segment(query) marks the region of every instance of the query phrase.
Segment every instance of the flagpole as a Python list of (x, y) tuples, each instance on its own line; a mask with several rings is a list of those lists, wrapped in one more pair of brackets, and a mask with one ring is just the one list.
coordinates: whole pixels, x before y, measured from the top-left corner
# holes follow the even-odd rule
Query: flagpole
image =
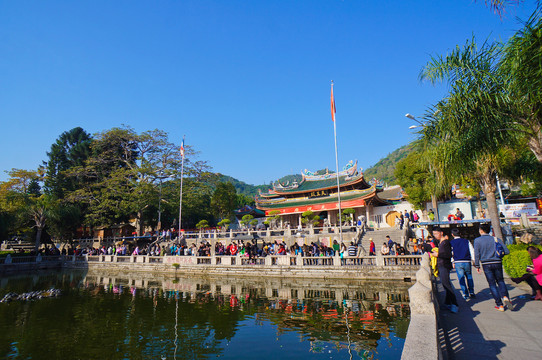
[(183, 134), (183, 139), (181, 147), (181, 155), (182, 159), (181, 166), (181, 174), (180, 195), (179, 216), (178, 238), (179, 242), (180, 242), (181, 238), (181, 228), (182, 208), (182, 203), (183, 185), (184, 165), (184, 156), (185, 158), (184, 151), (184, 141), (185, 137)]
[(334, 98), (333, 91), (333, 87), (334, 85), (332, 80), (331, 83), (331, 105), (332, 117), (334, 128), (335, 153), (336, 167), (337, 191), (338, 196), (338, 200), (339, 216), (338, 214), (339, 222), (339, 229), (340, 243), (343, 244), (342, 227), (342, 215), (340, 189), (339, 173), (338, 156), (337, 138), (336, 129), (335, 113), (336, 113)]

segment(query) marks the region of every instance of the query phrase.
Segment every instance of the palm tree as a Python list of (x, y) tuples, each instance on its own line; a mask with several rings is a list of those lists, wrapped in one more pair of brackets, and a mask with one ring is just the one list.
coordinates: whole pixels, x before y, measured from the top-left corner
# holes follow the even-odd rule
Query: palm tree
[(504, 48), (504, 54), (500, 64), (502, 74), (509, 74), (508, 91), (510, 98), (510, 121), (508, 129), (520, 132), (524, 137), (526, 142), (538, 161), (542, 163), (542, 33), (542, 19), (541, 15), (542, 9), (539, 5), (528, 21), (524, 23), (524, 27), (520, 30), (509, 40)]
[(501, 44), (485, 42), (479, 47), (474, 38), (461, 47), (457, 47), (446, 56), (433, 57), (422, 70), (420, 78), (431, 82), (446, 81), (450, 88), (448, 96), (431, 109), (424, 118), (426, 122), (421, 131), (422, 140), (430, 162), (440, 183), (454, 183), (466, 175), (477, 180), (486, 196), (490, 218), (497, 237), (502, 237), (495, 194), (496, 186), (496, 174), (502, 165), (502, 153), (510, 141), (510, 133), (501, 129), (505, 123), (504, 108), (507, 103), (505, 88), (506, 80), (498, 70), (498, 62), (501, 49)]

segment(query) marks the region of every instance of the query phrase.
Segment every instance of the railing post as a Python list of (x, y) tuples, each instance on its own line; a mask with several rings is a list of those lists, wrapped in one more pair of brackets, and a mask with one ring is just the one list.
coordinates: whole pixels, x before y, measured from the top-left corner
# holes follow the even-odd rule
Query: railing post
[(376, 266), (380, 266), (381, 267), (385, 265), (385, 263), (383, 255), (379, 252), (377, 252), (376, 257)]

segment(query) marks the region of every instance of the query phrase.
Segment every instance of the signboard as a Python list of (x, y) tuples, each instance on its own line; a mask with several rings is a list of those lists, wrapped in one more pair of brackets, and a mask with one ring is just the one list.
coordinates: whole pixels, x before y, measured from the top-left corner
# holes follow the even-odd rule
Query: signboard
[(525, 214), (529, 216), (538, 216), (538, 211), (536, 203), (519, 203), (517, 204), (511, 204), (499, 205), (499, 212), (503, 213), (507, 217), (521, 217), (522, 214)]
[[(324, 204), (312, 205), (293, 207), (278, 209), (276, 209), (280, 211), (280, 215), (293, 214), (299, 214), (309, 210), (315, 213), (322, 211), (334, 210), (338, 210), (338, 202), (333, 202)], [(365, 206), (365, 201), (362, 199), (358, 199), (356, 200), (352, 200), (341, 202), (342, 209), (353, 207)], [(268, 215), (272, 210), (266, 210), (266, 215)]]

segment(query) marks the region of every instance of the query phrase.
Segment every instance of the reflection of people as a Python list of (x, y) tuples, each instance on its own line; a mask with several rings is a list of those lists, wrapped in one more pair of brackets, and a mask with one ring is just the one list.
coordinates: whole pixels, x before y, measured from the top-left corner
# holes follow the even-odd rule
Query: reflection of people
[(523, 281), (527, 282), (532, 289), (533, 293), (533, 300), (542, 300), (542, 252), (537, 248), (533, 246), (529, 246), (527, 249), (532, 260), (534, 266), (528, 266), (525, 274), (520, 277), (510, 279), (516, 283), (519, 283)]

